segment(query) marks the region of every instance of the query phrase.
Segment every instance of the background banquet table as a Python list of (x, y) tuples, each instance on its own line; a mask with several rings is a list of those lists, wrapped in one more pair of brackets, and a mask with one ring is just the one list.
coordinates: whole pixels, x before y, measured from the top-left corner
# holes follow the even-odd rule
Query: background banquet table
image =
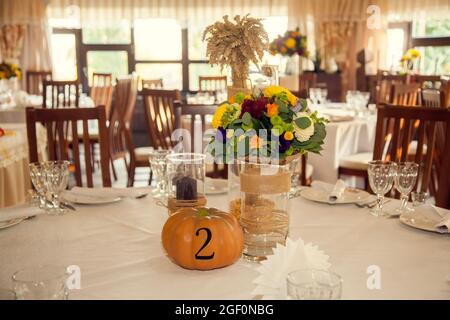
[[(160, 239), (162, 226), (167, 218), (167, 210), (158, 205), (149, 197), (142, 199), (128, 199), (116, 204), (100, 206), (77, 206), (77, 211), (63, 216), (51, 216), (41, 215), (8, 229), (0, 230), (0, 241), (3, 245), (0, 254), (0, 287), (11, 287), (11, 273), (19, 269), (40, 264), (77, 265), (81, 268), (81, 289), (71, 291), (70, 299), (252, 299), (253, 281), (257, 275), (256, 269), (258, 265), (241, 260), (232, 266), (212, 271), (197, 271), (185, 270), (172, 263), (164, 253)], [(294, 239), (300, 238), (315, 244), (329, 256), (333, 271), (338, 273), (344, 278), (343, 299), (450, 299), (450, 286), (446, 278), (450, 273), (450, 236), (417, 230), (401, 224), (397, 219), (376, 218), (368, 214), (367, 210), (352, 205), (334, 206), (309, 202), (299, 197), (292, 200), (290, 237)], [(366, 285), (368, 276), (367, 267), (377, 265), (381, 270), (381, 290), (369, 290)], [(208, 197), (209, 205), (226, 209), (227, 197), (222, 194)], [(394, 205), (399, 203), (390, 201)]]
[[(8, 123), (6, 124), (0, 124), (2, 128), (7, 130), (8, 134), (0, 138), (0, 208), (10, 206), (24, 201), (31, 186), (28, 166), (29, 162), (27, 132), (26, 125), (22, 123)], [(38, 124), (37, 129), (38, 155), (41, 160), (45, 160), (45, 150), (47, 141), (45, 128)]]

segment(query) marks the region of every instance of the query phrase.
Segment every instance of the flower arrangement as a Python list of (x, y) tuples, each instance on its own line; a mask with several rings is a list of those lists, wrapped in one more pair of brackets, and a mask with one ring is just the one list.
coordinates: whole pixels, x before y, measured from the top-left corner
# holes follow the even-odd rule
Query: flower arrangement
[(0, 79), (8, 79), (16, 77), (19, 79), (21, 79), (22, 74), (21, 70), (18, 66), (17, 64), (2, 62), (0, 65)]
[(258, 64), (268, 46), (268, 36), (261, 21), (263, 19), (251, 18), (248, 14), (241, 18), (239, 15), (234, 17), (234, 23), (228, 19), (228, 16), (224, 16), (222, 21), (216, 22), (205, 29), (203, 35), (203, 40), (207, 42), (207, 54), (211, 65), (215, 64), (219, 65), (222, 69), (226, 66), (231, 67), (233, 86), (236, 88), (246, 88), (246, 82), (248, 78), (249, 68), (250, 62)]
[(284, 36), (280, 36), (276, 39), (271, 42), (269, 46), (269, 52), (273, 55), (280, 54), (284, 56), (292, 56), (296, 54), (302, 57), (308, 57), (309, 54), (307, 48), (307, 37), (300, 34), (298, 27), (295, 31), (289, 31), (289, 30), (285, 32)]
[(401, 65), (403, 69), (408, 70), (413, 70), (415, 62), (419, 60), (421, 57), (421, 53), (417, 49), (411, 48), (404, 54), (400, 60)]
[(212, 125), (216, 131), (208, 146), (209, 151), (212, 156), (223, 161), (229, 161), (236, 158), (261, 157), (276, 160), (286, 161), (288, 157), (309, 152), (320, 153), (326, 135), (325, 124), (327, 120), (318, 116), (317, 112), (312, 113), (308, 110), (306, 100), (298, 98), (287, 89), (277, 86), (268, 86), (259, 94), (245, 95), (240, 92), (218, 107), (213, 117)]

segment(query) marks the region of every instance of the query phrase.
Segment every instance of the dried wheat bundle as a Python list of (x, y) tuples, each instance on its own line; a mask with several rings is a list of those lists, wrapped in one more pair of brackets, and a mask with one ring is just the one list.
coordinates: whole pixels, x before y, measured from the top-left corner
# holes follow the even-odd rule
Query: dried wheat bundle
[(207, 55), (211, 64), (217, 64), (222, 68), (229, 65), (232, 70), (233, 87), (245, 88), (248, 77), (248, 70), (250, 62), (257, 64), (263, 56), (265, 50), (267, 50), (269, 41), (268, 36), (262, 24), (262, 19), (250, 17), (248, 14), (242, 17), (238, 15), (234, 17), (234, 22), (230, 21), (227, 16), (223, 16), (223, 22), (219, 21), (207, 27), (203, 34), (203, 40), (207, 40)]

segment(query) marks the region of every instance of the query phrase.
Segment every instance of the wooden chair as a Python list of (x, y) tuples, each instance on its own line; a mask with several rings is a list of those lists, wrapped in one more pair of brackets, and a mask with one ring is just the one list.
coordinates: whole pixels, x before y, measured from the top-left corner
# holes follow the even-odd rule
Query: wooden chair
[(311, 72), (307, 72), (300, 75), (299, 76), (299, 84), (298, 91), (296, 92), (299, 98), (301, 98), (305, 99), (309, 97), (309, 89), (311, 88), (315, 88), (317, 84), (317, 75)]
[(213, 93), (218, 90), (226, 90), (227, 86), (227, 77), (225, 76), (199, 76), (199, 92), (213, 92)]
[(26, 73), (26, 90), (28, 94), (37, 95), (42, 95), (43, 91), (43, 80), (52, 80), (52, 71), (45, 71), (27, 70)]
[[(203, 153), (205, 143), (203, 135), (206, 131), (207, 127), (207, 121), (206, 117), (214, 115), (217, 107), (216, 105), (188, 104), (182, 104), (178, 101), (174, 102), (175, 125), (175, 129), (184, 129), (189, 132), (187, 136), (183, 135), (180, 136), (179, 143), (183, 143), (183, 149), (177, 151), (190, 152)], [(212, 178), (220, 178), (225, 179), (227, 178), (228, 170), (226, 164), (221, 164), (214, 162), (212, 166), (212, 171), (207, 171), (206, 175)], [(201, 129), (202, 137), (195, 136), (196, 132), (195, 123), (197, 120), (201, 121)], [(190, 137), (190, 141), (181, 141), (186, 137)]]
[[(132, 76), (118, 79), (115, 89), (115, 95), (114, 106), (110, 120), (108, 129), (110, 154), (114, 178), (117, 179), (117, 177), (114, 166), (114, 160), (123, 159), (128, 172), (128, 185), (133, 185), (134, 181), (135, 159), (135, 150), (131, 132), (132, 118), (135, 108), (137, 95), (138, 79)], [(130, 165), (127, 161), (127, 154), (130, 158)]]
[(142, 79), (141, 82), (141, 86), (143, 90), (145, 88), (150, 89), (162, 89), (164, 88), (163, 84), (163, 80), (162, 78), (160, 79)]
[(395, 84), (392, 86), (391, 97), (391, 103), (395, 105), (411, 106), (415, 106), (419, 104), (419, 100), (420, 84), (416, 83), (412, 83), (408, 84)]
[(441, 76), (437, 75), (412, 75), (410, 79), (411, 83), (416, 83), (420, 84), (420, 88), (424, 89), (433, 88), (439, 88), (441, 84)]
[(421, 96), (422, 105), (428, 107), (440, 107), (442, 104), (443, 95), (442, 92), (436, 89), (422, 89), (421, 92)]
[(391, 103), (393, 98), (392, 94), (393, 88), (392, 90), (393, 85), (400, 84), (405, 84), (410, 82), (410, 75), (394, 75), (390, 74), (386, 71), (378, 70), (377, 75), (377, 79), (375, 101), (377, 104), (384, 103)]
[[(373, 160), (378, 160), (383, 159), (398, 162), (406, 160), (409, 154), (408, 151), (414, 133), (412, 129), (415, 122), (419, 120), (417, 151), (413, 161), (419, 164), (419, 173), (416, 185), (416, 190), (426, 191), (430, 190), (435, 199), (436, 205), (445, 208), (449, 208), (450, 204), (450, 148), (446, 147), (442, 149), (437, 146), (437, 127), (439, 126), (443, 129), (441, 132), (445, 141), (450, 141), (450, 110), (442, 108), (419, 107), (413, 108), (406, 106), (383, 105), (378, 107), (378, 116)], [(384, 138), (390, 134), (393, 136), (389, 141)], [(427, 143), (427, 149), (425, 153), (423, 151), (425, 143)], [(389, 132), (392, 122), (394, 130)], [(386, 148), (386, 143), (390, 144), (389, 148)]]
[(93, 101), (95, 106), (104, 105), (106, 110), (107, 119), (109, 119), (111, 115), (111, 108), (113, 92), (112, 77), (112, 73), (93, 73), (93, 78), (92, 85), (90, 91), (90, 96)]
[(441, 79), (442, 84), (440, 90), (442, 93), (442, 106), (446, 108), (450, 108), (450, 78), (446, 77)]
[(108, 139), (107, 135), (105, 110), (104, 106), (99, 106), (94, 108), (64, 109), (35, 109), (29, 106), (26, 110), (27, 130), (29, 149), (29, 154), (30, 162), (34, 162), (38, 161), (36, 130), (36, 123), (41, 123), (47, 128), (48, 156), (49, 160), (70, 160), (73, 162), (76, 185), (83, 186), (83, 172), (80, 154), (80, 144), (77, 138), (72, 140), (72, 154), (70, 159), (67, 146), (68, 142), (65, 136), (66, 125), (70, 125), (69, 126), (73, 135), (78, 136), (78, 122), (82, 122), (83, 141), (82, 139), (84, 154), (84, 170), (86, 174), (86, 183), (88, 187), (93, 187), (93, 170), (91, 158), (90, 138), (88, 128), (88, 120), (97, 120), (99, 129), (100, 159), (101, 165), (102, 183), (104, 187), (111, 187), (111, 183), (109, 171)]
[(79, 80), (69, 81), (63, 81), (43, 80), (43, 108), (56, 108), (75, 107), (79, 107)]

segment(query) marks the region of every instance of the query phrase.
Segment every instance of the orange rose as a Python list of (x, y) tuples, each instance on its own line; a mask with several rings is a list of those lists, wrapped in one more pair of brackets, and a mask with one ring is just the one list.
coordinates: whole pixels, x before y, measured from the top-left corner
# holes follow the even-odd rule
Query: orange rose
[(270, 117), (277, 116), (279, 112), (278, 107), (279, 106), (273, 103), (272, 104), (268, 104), (267, 107), (267, 115)]

